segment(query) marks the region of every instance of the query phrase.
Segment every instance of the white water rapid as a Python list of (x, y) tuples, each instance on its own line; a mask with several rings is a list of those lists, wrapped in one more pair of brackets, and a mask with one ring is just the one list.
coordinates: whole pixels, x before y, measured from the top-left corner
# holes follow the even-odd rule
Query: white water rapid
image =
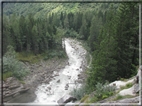
[[(78, 78), (78, 73), (79, 75), (82, 70), (82, 63), (84, 62), (86, 51), (80, 44), (80, 43), (75, 40), (69, 38), (65, 38), (65, 47), (67, 55), (69, 59), (68, 61), (69, 65), (68, 63), (63, 70), (62, 68), (58, 73), (56, 72), (52, 73), (54, 74), (58, 74), (58, 76), (56, 76), (51, 80), (49, 84), (44, 84), (44, 83), (38, 86), (36, 92), (34, 93), (38, 96), (37, 97), (34, 102), (35, 103), (45, 103), (50, 104), (52, 103), (57, 104), (57, 101), (65, 95), (69, 94), (75, 87), (76, 89), (76, 85), (75, 83)], [(65, 86), (69, 85), (68, 86), (68, 88), (66, 91)]]

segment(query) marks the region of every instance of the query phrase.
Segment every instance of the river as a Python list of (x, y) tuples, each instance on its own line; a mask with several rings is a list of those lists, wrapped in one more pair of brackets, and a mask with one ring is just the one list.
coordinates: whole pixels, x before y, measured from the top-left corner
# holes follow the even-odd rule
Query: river
[(64, 40), (66, 53), (69, 59), (67, 64), (64, 69), (62, 69), (58, 72), (56, 72), (52, 73), (58, 76), (55, 76), (53, 80), (51, 80), (49, 84), (45, 84), (43, 83), (37, 87), (36, 91), (35, 92), (36, 96), (37, 96), (35, 100), (34, 99), (34, 103), (40, 103), (57, 104), (57, 101), (62, 97), (68, 94), (75, 88), (78, 86), (78, 87), (82, 84), (77, 84), (78, 76), (79, 75), (82, 70), (83, 72), (82, 66), (84, 62), (86, 51), (81, 45), (81, 43), (73, 39), (68, 38), (64, 38), (66, 39)]
[[(63, 67), (59, 69), (58, 68), (54, 68), (58, 70), (53, 71), (52, 75), (50, 76), (52, 77), (50, 82), (48, 83), (43, 83), (39, 84), (37, 80), (37, 88), (29, 90), (29, 91), (15, 97), (11, 99), (8, 103), (13, 103), (17, 105), (25, 104), (26, 102), (26, 105), (32, 105), (36, 104), (42, 105), (40, 104), (51, 105), (51, 104), (58, 105), (57, 101), (64, 96), (68, 95), (72, 91), (75, 89), (80, 87), (84, 79), (82, 78), (85, 78), (80, 76), (84, 75), (82, 73), (84, 69), (85, 66), (86, 68), (86, 59), (85, 59), (87, 51), (81, 46), (82, 44), (78, 41), (74, 39), (69, 38), (65, 38), (63, 42), (66, 52), (66, 53), (68, 57), (68, 63)], [(43, 69), (40, 69), (40, 66), (37, 72), (39, 72), (36, 74), (37, 73), (32, 74), (35, 76), (31, 77), (33, 76), (28, 77), (32, 80), (27, 79), (27, 81), (32, 82), (39, 74), (38, 73), (41, 71), (42, 73), (45, 71), (47, 71), (45, 74), (51, 74), (47, 72), (51, 72), (49, 70), (44, 67)], [(52, 64), (52, 65), (56, 63), (51, 62)], [(40, 74), (42, 75), (43, 77), (43, 74)], [(42, 76), (38, 77), (40, 78)]]

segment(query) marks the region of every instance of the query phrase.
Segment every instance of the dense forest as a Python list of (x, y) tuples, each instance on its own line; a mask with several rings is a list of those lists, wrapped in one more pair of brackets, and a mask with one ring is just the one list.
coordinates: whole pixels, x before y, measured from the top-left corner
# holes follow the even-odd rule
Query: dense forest
[(65, 51), (62, 48), (62, 38), (67, 37), (77, 38), (78, 39), (84, 41), (89, 48), (88, 51), (92, 56), (92, 62), (91, 69), (87, 70), (88, 74), (87, 83), (89, 86), (88, 90), (93, 91), (97, 82), (105, 83), (107, 81), (111, 82), (117, 79), (124, 78), (128, 78), (136, 74), (136, 69), (138, 65), (139, 55), (139, 21), (139, 8), (137, 3), (52, 3), (18, 3), (4, 3), (3, 6), (3, 22), (2, 26), (3, 30), (3, 57), (8, 50), (7, 48), (10, 44), (16, 52), (20, 53), (24, 52), (28, 53), (32, 53), (36, 55), (44, 53), (55, 50), (55, 51)]

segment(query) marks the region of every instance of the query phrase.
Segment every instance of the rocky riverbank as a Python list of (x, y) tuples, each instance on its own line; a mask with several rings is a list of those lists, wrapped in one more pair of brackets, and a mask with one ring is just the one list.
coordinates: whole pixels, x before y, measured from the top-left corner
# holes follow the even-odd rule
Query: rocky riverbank
[(7, 102), (11, 100), (17, 96), (24, 93), (25, 92), (26, 92), (30, 89), (27, 85), (26, 87), (26, 84), (22, 84), (19, 82), (20, 81), (15, 78), (11, 77), (9, 78), (7, 78), (6, 81), (3, 81), (3, 102)]
[[(39, 85), (44, 84), (48, 85), (49, 83), (50, 82), (55, 80), (64, 69), (70, 67), (72, 63), (68, 63), (70, 62), (68, 58), (64, 58), (60, 59), (58, 58), (54, 58), (46, 61), (41, 60), (40, 62), (33, 64), (31, 64), (27, 62), (25, 62), (25, 66), (29, 68), (30, 72), (29, 75), (24, 78), (23, 79), (22, 83), (18, 80), (14, 78), (8, 78), (7, 80), (3, 81), (3, 101), (6, 103), (32, 103), (35, 99), (37, 95), (35, 93), (36, 90)], [(85, 70), (87, 65), (86, 56), (86, 51), (81, 47), (81, 43), (76, 41), (72, 39), (69, 41), (72, 48), (72, 49), (76, 50), (73, 52), (73, 55), (77, 55), (75, 62), (76, 61), (79, 59), (82, 59), (82, 61), (76, 64), (81, 64), (81, 65), (74, 67), (75, 63), (72, 68), (76, 72), (80, 72), (77, 76), (76, 82), (82, 84), (80, 83), (84, 83), (85, 79), (85, 74), (84, 70)], [(57, 80), (58, 85), (64, 79), (59, 79), (61, 80)], [(69, 74), (70, 72), (68, 68), (67, 73), (66, 71), (64, 72)], [(71, 76), (70, 79), (72, 79)], [(75, 45), (77, 44), (78, 46)], [(60, 99), (59, 97), (58, 100)], [(81, 70), (83, 71), (79, 71)], [(73, 75), (72, 77), (74, 77)]]
[(26, 103), (34, 101), (35, 97), (36, 99), (35, 91), (36, 87), (42, 83), (49, 83), (54, 77), (54, 76), (58, 75), (57, 73), (56, 75), (52, 72), (56, 72), (58, 73), (58, 71), (66, 66), (68, 59), (60, 59), (54, 58), (47, 61), (43, 61), (43, 60), (38, 63), (34, 64), (30, 64), (26, 62), (25, 64), (30, 70), (30, 71), (29, 75), (24, 78), (23, 77), (23, 81), (20, 81), (13, 77), (8, 78), (4, 81), (3, 82), (3, 102), (6, 103)]
[(27, 64), (27, 67), (29, 67), (31, 72), (31, 74), (24, 78), (24, 82), (27, 82), (25, 83), (31, 85), (31, 86), (34, 90), (38, 85), (42, 83), (47, 83), (48, 85), (49, 81), (51, 81), (53, 79), (55, 79), (53, 78), (59, 74), (54, 75), (56, 74), (54, 73), (57, 73), (68, 64), (68, 59), (62, 58), (64, 59), (54, 58), (55, 59), (51, 59), (47, 61), (43, 61), (43, 60), (41, 61), (37, 64), (31, 64), (33, 65)]

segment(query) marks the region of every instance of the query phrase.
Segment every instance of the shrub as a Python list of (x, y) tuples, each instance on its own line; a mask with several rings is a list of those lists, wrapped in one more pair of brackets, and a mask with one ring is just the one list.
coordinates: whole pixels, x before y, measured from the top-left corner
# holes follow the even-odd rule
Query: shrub
[(73, 90), (70, 94), (76, 98), (78, 99), (76, 100), (79, 100), (85, 95), (87, 91), (86, 86), (81, 86), (80, 88), (76, 89)]
[(23, 63), (19, 61), (14, 57), (16, 57), (15, 54), (16, 54), (12, 46), (8, 46), (8, 51), (3, 57), (3, 75), (6, 75), (2, 77), (5, 78), (6, 78), (12, 75), (13, 76), (19, 79), (20, 79), (25, 76), (28, 72), (29, 70), (25, 67), (24, 63)]
[(109, 86), (108, 83), (103, 84), (101, 83), (97, 83), (95, 87), (96, 90), (93, 92), (93, 96), (90, 102), (95, 102), (99, 100), (101, 100), (107, 98), (108, 98), (108, 97), (113, 95), (115, 91), (115, 87), (113, 86)]
[(72, 29), (67, 29), (65, 33), (64, 34), (65, 37), (71, 37), (75, 38), (75, 37), (79, 38), (80, 37), (78, 33), (74, 30), (71, 28)]
[(133, 86), (133, 83), (130, 83), (126, 84), (126, 87), (129, 88)]
[(118, 94), (114, 100), (118, 100), (123, 99), (123, 96), (119, 95)]
[(51, 50), (46, 53), (47, 54), (44, 58), (44, 60), (46, 60), (56, 57), (61, 58), (65, 58), (66, 56), (66, 54), (64, 50), (58, 50), (60, 51), (55, 50)]

